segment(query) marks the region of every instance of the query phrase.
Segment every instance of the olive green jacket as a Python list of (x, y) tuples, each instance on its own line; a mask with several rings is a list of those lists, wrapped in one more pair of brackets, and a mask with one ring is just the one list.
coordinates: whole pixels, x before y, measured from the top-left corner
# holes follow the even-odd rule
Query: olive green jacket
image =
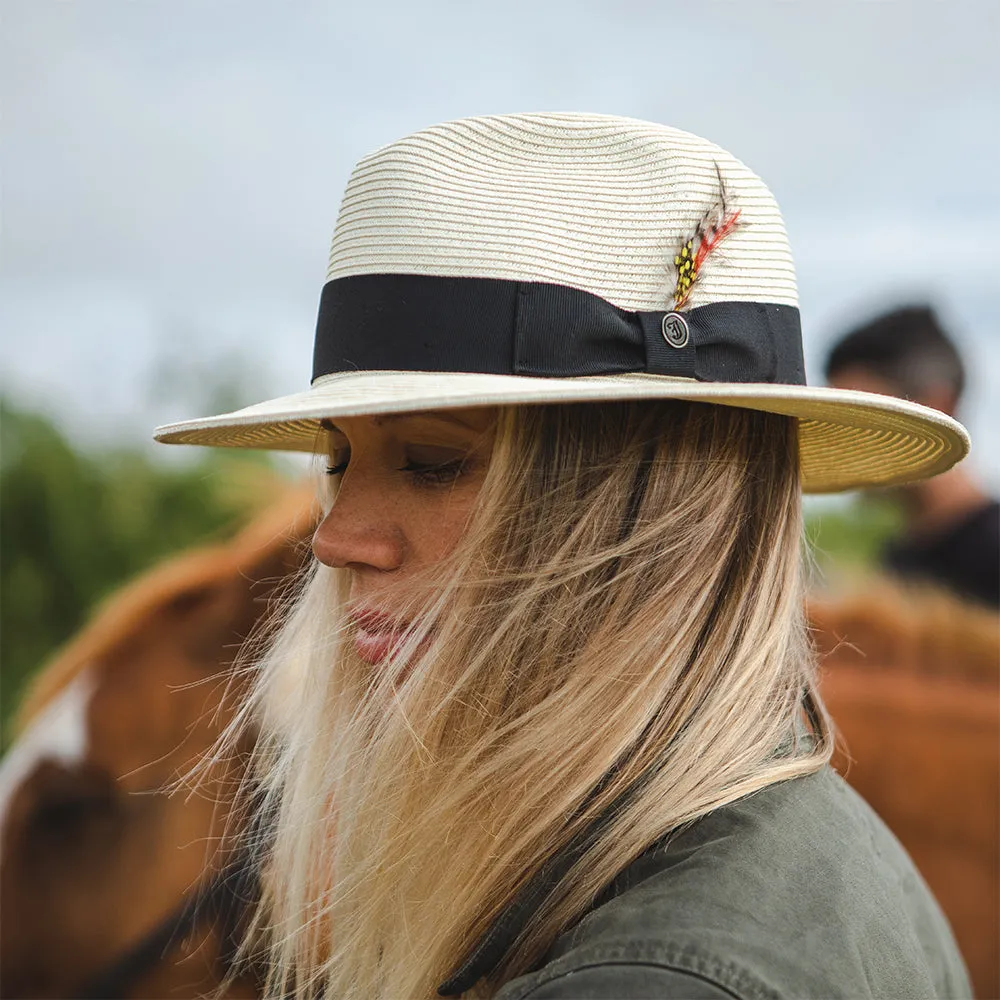
[(684, 998), (688, 1000), (799, 1000), (803, 998), (885, 998), (889, 1000), (971, 997), (969, 981), (948, 924), (903, 848), (869, 807), (829, 768), (814, 775), (780, 783), (711, 813), (676, 836), (654, 847), (623, 872), (582, 921), (559, 937), (539, 969), (503, 985), (496, 1000), (554, 1000), (558, 998)]

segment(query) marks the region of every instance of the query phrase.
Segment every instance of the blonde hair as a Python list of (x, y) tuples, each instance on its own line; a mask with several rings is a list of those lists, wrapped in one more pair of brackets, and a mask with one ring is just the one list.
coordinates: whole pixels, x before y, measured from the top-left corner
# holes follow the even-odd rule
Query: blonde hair
[(344, 615), (345, 572), (314, 566), (301, 598), (264, 662), (247, 714), (265, 723), (253, 770), (267, 823), (264, 892), (254, 931), (267, 953), (271, 996), (429, 997), (544, 864), (572, 843), (574, 863), (532, 914), (497, 969), (476, 987), (484, 995), (538, 963), (559, 932), (581, 917), (616, 874), (667, 832), (773, 782), (816, 771), (832, 753), (828, 724), (816, 691), (803, 611), (797, 424), (788, 417), (721, 406), (659, 401), (501, 409), (491, 462), (466, 534), (435, 580), (434, 599), (410, 618), (417, 623), (394, 662), (374, 670), (354, 656)]

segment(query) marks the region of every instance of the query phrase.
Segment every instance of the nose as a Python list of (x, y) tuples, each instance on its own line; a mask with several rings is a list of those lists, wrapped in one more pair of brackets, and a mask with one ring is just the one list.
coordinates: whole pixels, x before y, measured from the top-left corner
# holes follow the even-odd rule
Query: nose
[(335, 568), (372, 569), (387, 572), (399, 569), (404, 562), (406, 547), (403, 531), (392, 514), (392, 505), (388, 498), (377, 496), (378, 491), (353, 484), (350, 475), (345, 475), (334, 504), (314, 533), (312, 547), (315, 557), (325, 565)]

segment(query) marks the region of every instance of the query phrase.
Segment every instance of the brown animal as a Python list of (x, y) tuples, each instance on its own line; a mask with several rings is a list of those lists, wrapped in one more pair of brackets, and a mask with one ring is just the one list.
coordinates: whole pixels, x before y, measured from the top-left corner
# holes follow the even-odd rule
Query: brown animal
[[(225, 840), (227, 790), (239, 777), (239, 761), (229, 761), (196, 796), (166, 795), (164, 789), (211, 745), (230, 713), (219, 708), (227, 671), (241, 639), (252, 630), (277, 579), (299, 564), (315, 511), (303, 495), (294, 493), (228, 546), (181, 557), (133, 584), (40, 676), (21, 711), (22, 736), (0, 770), (0, 921), (0, 988), (3, 996), (107, 995), (196, 997), (216, 988), (226, 972), (231, 927), (208, 905), (197, 911), (193, 922), (177, 921), (184, 901), (202, 897), (230, 858)], [(912, 595), (887, 586), (853, 598), (813, 602), (810, 611), (824, 665), (823, 689), (843, 739), (837, 766), (884, 817), (913, 855), (951, 919), (980, 997), (1000, 996), (997, 973), (998, 745), (998, 618), (932, 593)], [(256, 997), (259, 983), (249, 974), (234, 982), (227, 997)]]
[[(122, 591), (37, 679), (19, 713), (19, 736), (0, 769), (0, 988), (3, 997), (198, 997), (218, 986), (225, 972), (238, 920), (231, 907), (220, 906), (222, 877), (233, 858), (226, 833), (228, 796), (240, 776), (240, 760), (218, 761), (192, 793), (167, 793), (213, 743), (233, 711), (234, 698), (222, 699), (233, 658), (266, 609), (272, 590), (298, 565), (314, 517), (305, 496), (295, 492), (227, 545), (188, 554), (157, 568)], [(258, 985), (250, 973), (235, 979), (225, 996), (257, 997)]]
[(840, 733), (841, 747), (835, 765), (878, 812), (904, 844), (949, 917), (979, 998), (1000, 998), (1000, 618), (992, 611), (962, 604), (942, 592), (901, 589), (885, 584), (843, 599), (812, 602), (810, 614), (824, 662), (823, 694)]

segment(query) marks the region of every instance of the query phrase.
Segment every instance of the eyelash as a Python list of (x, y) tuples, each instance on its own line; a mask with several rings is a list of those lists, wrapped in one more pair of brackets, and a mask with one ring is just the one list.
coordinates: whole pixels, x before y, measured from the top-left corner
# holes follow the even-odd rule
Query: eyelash
[[(466, 471), (466, 459), (455, 459), (438, 465), (425, 465), (409, 462), (398, 470), (412, 475), (417, 484), (432, 486), (443, 485), (453, 482)], [(347, 470), (349, 459), (335, 465), (327, 465), (326, 474), (331, 476), (343, 474)]]

